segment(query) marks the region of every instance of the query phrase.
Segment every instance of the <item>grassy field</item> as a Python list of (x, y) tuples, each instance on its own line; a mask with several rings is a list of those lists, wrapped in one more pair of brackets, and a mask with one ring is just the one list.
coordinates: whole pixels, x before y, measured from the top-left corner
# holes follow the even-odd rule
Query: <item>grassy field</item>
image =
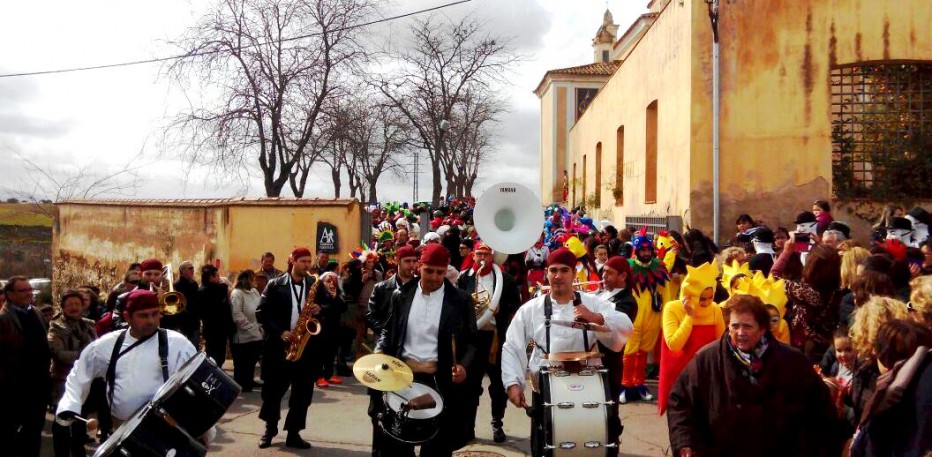
[(29, 226), (39, 226), (52, 227), (52, 219), (46, 216), (34, 213), (32, 205), (26, 204), (0, 203), (0, 225)]

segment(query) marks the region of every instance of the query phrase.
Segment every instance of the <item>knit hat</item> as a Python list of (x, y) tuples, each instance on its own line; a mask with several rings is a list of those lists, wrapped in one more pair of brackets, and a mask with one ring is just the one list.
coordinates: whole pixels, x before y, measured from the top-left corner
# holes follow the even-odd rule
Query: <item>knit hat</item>
[(291, 254), (291, 259), (296, 260), (302, 257), (311, 257), (312, 255), (309, 249), (305, 247), (298, 247), (293, 250)]
[(140, 263), (140, 270), (143, 271), (154, 271), (152, 270), (163, 271), (163, 265), (158, 259), (152, 258), (144, 260)]
[(565, 265), (571, 268), (575, 267), (577, 260), (576, 256), (568, 249), (564, 247), (560, 247), (552, 252), (547, 258), (547, 267), (557, 264)]
[(127, 317), (138, 311), (149, 309), (157, 308), (159, 307), (158, 294), (150, 290), (137, 288), (129, 293), (126, 298), (125, 315)]
[(417, 255), (414, 248), (407, 244), (405, 244), (397, 249), (395, 255), (396, 260), (400, 260), (404, 258), (411, 257), (416, 257)]
[(425, 245), (421, 253), (420, 262), (425, 265), (436, 267), (442, 267), (444, 268), (448, 266), (450, 257), (449, 253), (445, 247), (439, 244), (432, 243)]
[(627, 274), (630, 273), (630, 265), (624, 257), (616, 255), (608, 259), (604, 266), (613, 270), (618, 273), (623, 273)]

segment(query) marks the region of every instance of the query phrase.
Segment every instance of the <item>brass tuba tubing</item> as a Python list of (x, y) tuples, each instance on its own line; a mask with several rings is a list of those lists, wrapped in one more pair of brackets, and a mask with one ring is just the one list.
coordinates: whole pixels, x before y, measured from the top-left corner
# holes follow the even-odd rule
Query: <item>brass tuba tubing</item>
[[(173, 283), (173, 274), (171, 264), (167, 264), (163, 270), (163, 282), (167, 277), (168, 289), (167, 293), (159, 291), (158, 299), (160, 307), (160, 311), (162, 315), (174, 315), (179, 313), (185, 309), (186, 305), (186, 297), (181, 293), (174, 290)], [(153, 287), (150, 283), (150, 289)]]

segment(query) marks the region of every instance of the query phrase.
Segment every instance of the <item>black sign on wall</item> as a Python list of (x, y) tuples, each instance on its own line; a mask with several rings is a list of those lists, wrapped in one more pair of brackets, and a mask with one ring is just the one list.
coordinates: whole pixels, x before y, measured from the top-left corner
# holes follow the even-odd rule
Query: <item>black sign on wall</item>
[(325, 222), (318, 222), (317, 229), (316, 252), (332, 254), (339, 252), (338, 232), (337, 227), (332, 224)]

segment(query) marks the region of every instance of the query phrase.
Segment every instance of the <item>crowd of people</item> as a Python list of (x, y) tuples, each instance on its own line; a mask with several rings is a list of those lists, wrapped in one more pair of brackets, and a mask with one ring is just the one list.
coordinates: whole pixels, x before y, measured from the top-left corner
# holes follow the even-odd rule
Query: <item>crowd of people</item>
[[(282, 399), (290, 388), (285, 446), (304, 450), (312, 445), (301, 437), (315, 389), (342, 383), (350, 362), (372, 351), (399, 357), (412, 369), (416, 380), (437, 389), (445, 400), (438, 436), (421, 446), (421, 455), (448, 455), (475, 438), (477, 411), (488, 375), (494, 442), (505, 442), (504, 413), (508, 402), (526, 409), (532, 420), (532, 449), (541, 456), (546, 442), (538, 373), (550, 352), (594, 350), (607, 370), (611, 404), (607, 427), (610, 441), (618, 444), (622, 430), (619, 405), (656, 400), (659, 413), (667, 415), (672, 449), (675, 456), (804, 455), (923, 455), (932, 450), (932, 374), (932, 249), (928, 236), (929, 214), (920, 207), (905, 213), (894, 208), (870, 234), (853, 234), (847, 225), (833, 219), (828, 202), (819, 201), (796, 216), (794, 230), (766, 225), (745, 214), (736, 219), (736, 236), (721, 248), (699, 230), (650, 232), (638, 227), (616, 229), (609, 221), (595, 222), (580, 208), (548, 207), (540, 238), (527, 252), (497, 257), (472, 224), (473, 199), (462, 199), (439, 208), (393, 204), (371, 209), (373, 244), (360, 246), (348, 258), (296, 247), (281, 271), (272, 252), (263, 253), (259, 269), (234, 272), (226, 279), (214, 264), (179, 263), (176, 277), (156, 258), (130, 264), (122, 282), (103, 295), (91, 285), (63, 291), (52, 317), (31, 306), (33, 292), (25, 277), (12, 277), (5, 286), (0, 321), (0, 389), (13, 393), (0, 416), (0, 434), (16, 455), (38, 455), (46, 411), (57, 413), (52, 429), (56, 456), (83, 455), (88, 436), (82, 417), (98, 416), (102, 441), (199, 348), (221, 366), (232, 353), (233, 377), (245, 392), (261, 389), (263, 431), (258, 447), (270, 447), (279, 432)], [(373, 455), (413, 455), (413, 447), (386, 435), (377, 422), (385, 406), (379, 392), (370, 389)], [(312, 349), (292, 361), (284, 356), (300, 314), (307, 306), (321, 326)], [(169, 286), (184, 298), (184, 309), (166, 316), (159, 299)], [(550, 326), (551, 319), (585, 322), (602, 330), (565, 331)], [(646, 379), (657, 377), (658, 389), (652, 393)]]

